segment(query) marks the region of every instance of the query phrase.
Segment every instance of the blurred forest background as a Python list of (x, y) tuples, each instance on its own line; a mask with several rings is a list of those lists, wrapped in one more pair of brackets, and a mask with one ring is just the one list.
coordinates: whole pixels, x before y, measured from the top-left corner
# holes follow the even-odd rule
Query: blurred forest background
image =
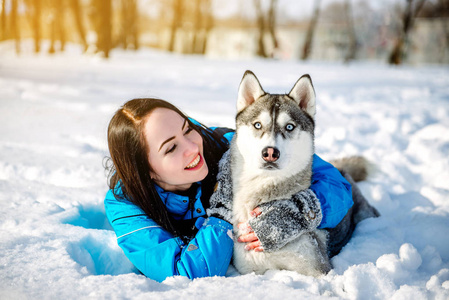
[(24, 51), (21, 41), (33, 39), (33, 52), (55, 53), (64, 50), (67, 43), (81, 44), (86, 53), (101, 55), (108, 58), (112, 49), (121, 48), (131, 51), (144, 47), (150, 47), (178, 53), (202, 55), (225, 58), (260, 57), (290, 60), (350, 61), (355, 60), (381, 61), (393, 64), (449, 64), (449, 0), (387, 0), (381, 1), (353, 0), (150, 0), (1, 0), (0, 39), (3, 43), (10, 42), (18, 54)]

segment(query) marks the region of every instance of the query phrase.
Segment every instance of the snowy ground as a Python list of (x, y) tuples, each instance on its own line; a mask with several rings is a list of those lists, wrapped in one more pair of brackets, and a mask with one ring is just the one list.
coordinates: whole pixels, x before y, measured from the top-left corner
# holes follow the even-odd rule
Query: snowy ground
[[(392, 67), (376, 64), (299, 63), (263, 60), (221, 61), (192, 56), (187, 57), (145, 50), (136, 53), (115, 51), (109, 61), (81, 55), (77, 46), (66, 54), (54, 56), (24, 54), (17, 58), (10, 49), (12, 44), (2, 44), (0, 51), (0, 299), (77, 299), (82, 298), (185, 299), (233, 299), (240, 297), (251, 299), (311, 299), (332, 297), (346, 299), (449, 299), (449, 68), (445, 67)], [(306, 72), (312, 76), (317, 94), (317, 116), (316, 149), (321, 158), (328, 159), (359, 153), (377, 164), (378, 171), (375, 177), (361, 184), (363, 192), (382, 214), (380, 218), (366, 220), (359, 225), (351, 241), (332, 262), (335, 268), (326, 276), (314, 278), (284, 271), (271, 271), (262, 276), (252, 274), (240, 276), (231, 268), (228, 276), (190, 280), (179, 276), (159, 283), (138, 274), (117, 246), (114, 233), (105, 219), (103, 200), (107, 187), (102, 162), (107, 153), (106, 128), (113, 113), (123, 102), (134, 97), (155, 96), (172, 101), (191, 116), (209, 125), (233, 126), (233, 117), (238, 84), (246, 68), (253, 70), (267, 91), (288, 92), (298, 77)]]

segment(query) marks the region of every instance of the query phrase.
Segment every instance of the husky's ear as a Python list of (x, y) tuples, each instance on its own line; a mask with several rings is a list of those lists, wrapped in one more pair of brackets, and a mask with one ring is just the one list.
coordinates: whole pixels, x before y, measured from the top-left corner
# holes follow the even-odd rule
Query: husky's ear
[(265, 93), (256, 77), (251, 71), (247, 70), (244, 75), (242, 79), (239, 87), (237, 105), (237, 112), (241, 111), (245, 108), (250, 105), (260, 97), (265, 94)]
[(297, 104), (313, 118), (315, 114), (316, 110), (315, 101), (315, 93), (312, 82), (310, 76), (307, 74), (302, 76), (296, 83), (290, 92), (289, 95)]

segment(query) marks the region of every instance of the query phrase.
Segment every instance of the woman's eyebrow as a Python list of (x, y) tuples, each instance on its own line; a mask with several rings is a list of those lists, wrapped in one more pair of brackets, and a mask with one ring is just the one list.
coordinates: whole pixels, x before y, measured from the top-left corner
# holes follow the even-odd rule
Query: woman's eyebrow
[[(158, 151), (159, 153), (160, 151), (165, 144), (169, 142), (175, 138), (175, 136), (171, 137), (164, 141), (161, 145)], [(187, 123), (187, 119), (186, 118), (183, 124), (182, 129), (183, 131), (185, 127), (188, 122)]]

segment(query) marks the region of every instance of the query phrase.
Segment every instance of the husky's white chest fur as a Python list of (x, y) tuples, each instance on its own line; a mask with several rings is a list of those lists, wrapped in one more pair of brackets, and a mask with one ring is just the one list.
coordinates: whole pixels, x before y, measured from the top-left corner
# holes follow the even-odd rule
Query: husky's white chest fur
[[(244, 76), (240, 85), (237, 107), (238, 113), (236, 119), (236, 135), (231, 146), (231, 162), (233, 189), (233, 225), (237, 238), (241, 233), (238, 224), (249, 220), (251, 211), (262, 203), (284, 199), (289, 199), (296, 193), (309, 187), (311, 182), (311, 168), (314, 150), (313, 136), (314, 132), (315, 96), (310, 77), (304, 76), (299, 79), (290, 93), (286, 95), (274, 95), (265, 93), (253, 73), (247, 71)], [(326, 232), (316, 230), (302, 235), (275, 252), (265, 252), (246, 251), (244, 243), (235, 242), (234, 253), (234, 264), (240, 273), (254, 272), (260, 274), (270, 269), (292, 270), (307, 275), (319, 276), (330, 269), (329, 260), (324, 250), (326, 243)]]

